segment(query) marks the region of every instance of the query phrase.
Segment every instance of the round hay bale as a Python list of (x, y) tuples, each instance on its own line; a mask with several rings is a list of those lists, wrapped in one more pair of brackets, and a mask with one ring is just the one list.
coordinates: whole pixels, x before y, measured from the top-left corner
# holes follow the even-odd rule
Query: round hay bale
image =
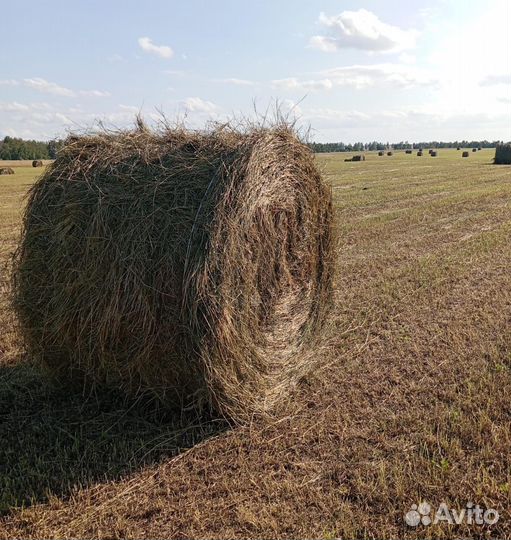
[(8, 175), (15, 174), (15, 172), (13, 168), (9, 167), (4, 167), (0, 168), (0, 175)]
[(393, 154), (393, 152), (392, 151), (388, 151), (387, 154), (387, 156), (392, 156)]
[(468, 158), (469, 156), (469, 152), (467, 151), (463, 151), (462, 156), (462, 158)]
[(476, 150), (481, 151), (482, 149), (482, 147), (478, 147), (478, 149)]
[(433, 157), (437, 157), (438, 153), (437, 151), (433, 150), (431, 151), (430, 152), (430, 156)]
[(378, 154), (378, 156), (384, 156), (384, 152), (383, 151), (379, 151)]
[(32, 167), (41, 167), (43, 166), (43, 162), (40, 160), (33, 160), (32, 163)]
[(472, 148), (472, 152), (477, 152), (477, 148)]
[(506, 144), (498, 144), (496, 147), (494, 162), (496, 164), (511, 164), (511, 142)]
[(130, 395), (149, 394), (172, 407), (208, 406), (238, 422), (269, 410), (322, 359), (317, 350), (331, 298), (334, 261), (331, 189), (323, 183), (312, 153), (286, 125), (270, 129), (252, 128), (240, 133), (226, 126), (203, 132), (164, 129), (160, 134), (143, 130), (70, 137), (55, 161), (31, 189), (13, 276), (14, 302), (27, 349), (58, 380), (107, 385), (124, 390)]
[(423, 152), (419, 150), (417, 153), (417, 156), (422, 156), (423, 154)]
[(412, 154), (412, 150), (408, 149), (404, 151), (406, 152), (404, 153), (408, 154)]
[(365, 156), (363, 155), (357, 155), (353, 156), (351, 161), (357, 161), (355, 162), (365, 161)]
[(459, 147), (457, 147), (456, 150), (458, 151), (462, 148)]

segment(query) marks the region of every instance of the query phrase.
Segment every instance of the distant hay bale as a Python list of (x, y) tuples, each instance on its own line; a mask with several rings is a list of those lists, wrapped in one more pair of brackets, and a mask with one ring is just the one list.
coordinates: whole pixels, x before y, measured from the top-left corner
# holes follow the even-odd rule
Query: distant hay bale
[(359, 161), (365, 161), (365, 156), (363, 155), (355, 155), (354, 157), (353, 155), (352, 161), (358, 162)]
[(472, 148), (472, 152), (477, 152), (477, 148)]
[(199, 132), (166, 128), (157, 133), (144, 130), (70, 137), (54, 162), (31, 188), (13, 274), (14, 304), (27, 350), (56, 380), (111, 386), (132, 395), (147, 394), (172, 407), (208, 406), (240, 422), (272, 408), (303, 376), (318, 366), (321, 331), (331, 302), (334, 259), (331, 189), (323, 183), (312, 153), (287, 124), (270, 128), (251, 127), (241, 131), (225, 126)]
[(457, 147), (456, 150), (458, 151), (462, 148), (459, 147)]
[(344, 162), (351, 162), (352, 160), (352, 158), (346, 158), (345, 157)]
[(462, 156), (464, 158), (468, 158), (469, 156), (469, 152), (467, 151), (463, 151)]
[(387, 156), (392, 156), (393, 154), (393, 152), (392, 151), (388, 151), (387, 154)]
[(437, 157), (438, 153), (437, 151), (433, 150), (430, 151), (430, 156), (433, 157)]
[(506, 144), (498, 144), (496, 148), (494, 162), (496, 164), (511, 164), (511, 142)]
[(32, 167), (41, 167), (43, 166), (43, 162), (40, 160), (33, 160), (32, 163)]
[(408, 149), (404, 151), (406, 152), (404, 153), (408, 154), (412, 154), (412, 150)]
[(383, 151), (379, 151), (378, 154), (378, 156), (384, 156), (384, 152)]
[(417, 156), (422, 156), (423, 154), (423, 152), (419, 150), (417, 153)]
[(4, 167), (0, 168), (0, 175), (8, 175), (15, 174), (15, 172), (13, 168), (9, 167)]
[(482, 149), (482, 147), (478, 147), (478, 151), (481, 151)]

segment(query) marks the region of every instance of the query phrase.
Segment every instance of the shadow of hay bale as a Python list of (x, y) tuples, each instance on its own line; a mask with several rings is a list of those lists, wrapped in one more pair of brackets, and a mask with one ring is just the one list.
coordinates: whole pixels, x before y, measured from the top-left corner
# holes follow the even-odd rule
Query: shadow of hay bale
[(227, 423), (218, 419), (197, 416), (193, 411), (172, 416), (157, 408), (154, 403), (127, 400), (124, 396), (112, 391), (97, 392), (86, 397), (80, 392), (70, 392), (68, 388), (57, 388), (49, 383), (38, 369), (25, 361), (12, 365), (0, 365), (0, 509), (0, 513), (7, 513), (11, 508), (44, 502), (51, 496), (67, 497), (75, 486), (86, 486), (96, 482), (116, 480), (144, 466), (175, 456), (198, 443), (227, 429)]

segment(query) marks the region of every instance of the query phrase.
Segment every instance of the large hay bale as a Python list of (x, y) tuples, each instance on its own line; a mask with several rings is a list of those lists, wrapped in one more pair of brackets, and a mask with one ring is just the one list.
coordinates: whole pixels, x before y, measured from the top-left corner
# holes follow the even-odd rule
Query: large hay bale
[(462, 156), (462, 158), (468, 158), (469, 156), (469, 152), (467, 151), (463, 151)]
[(0, 175), (8, 175), (15, 174), (15, 172), (13, 168), (9, 167), (4, 167), (0, 168)]
[(412, 150), (410, 149), (408, 149), (404, 151), (406, 152), (404, 153), (408, 154), (412, 154)]
[(35, 167), (41, 167), (43, 166), (43, 162), (40, 160), (34, 160), (32, 161), (32, 165), (35, 169)]
[(433, 157), (437, 157), (438, 153), (436, 150), (431, 150), (430, 152), (430, 156)]
[(472, 148), (472, 152), (477, 152), (477, 148)]
[(506, 144), (501, 144), (497, 145), (495, 154), (494, 163), (497, 164), (511, 164), (511, 142)]
[(423, 152), (419, 150), (417, 153), (417, 156), (422, 156), (423, 154)]
[(31, 189), (14, 272), (14, 302), (28, 351), (58, 379), (119, 387), (130, 394), (148, 393), (168, 404), (186, 406), (208, 404), (222, 414), (239, 421), (269, 409), (321, 360), (317, 349), (332, 293), (333, 254), (331, 189), (322, 182), (311, 151), (297, 139), (291, 128), (284, 125), (270, 129), (254, 128), (242, 133), (224, 127), (201, 133), (167, 129), (157, 134), (143, 129), (132, 132), (70, 137), (55, 161)]
[(384, 152), (383, 151), (379, 151), (378, 154), (378, 156), (384, 156)]
[(363, 155), (356, 155), (352, 157), (352, 161), (356, 162), (365, 161), (365, 156)]
[(387, 156), (392, 156), (393, 154), (393, 152), (392, 151), (388, 151), (387, 154)]

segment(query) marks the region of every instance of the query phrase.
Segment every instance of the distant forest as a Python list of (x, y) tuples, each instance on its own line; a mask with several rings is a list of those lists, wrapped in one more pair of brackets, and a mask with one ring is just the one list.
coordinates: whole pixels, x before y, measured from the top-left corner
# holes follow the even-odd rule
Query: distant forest
[(436, 141), (409, 143), (408, 141), (396, 143), (383, 143), (375, 141), (368, 143), (364, 143), (360, 142), (352, 144), (346, 144), (341, 142), (333, 143), (309, 143), (309, 147), (315, 152), (340, 152), (363, 151), (368, 151), (394, 149), (395, 150), (419, 148), (475, 148), (493, 148), (503, 141), (470, 141), (465, 140), (461, 141), (447, 142)]
[(59, 140), (54, 140), (46, 142), (31, 140), (24, 140), (20, 138), (15, 138), (7, 136), (2, 140), (0, 140), (0, 160), (23, 160), (46, 159), (55, 159), (58, 151), (63, 146), (63, 141)]
[[(309, 147), (315, 152), (341, 152), (364, 151), (394, 149), (394, 150), (418, 148), (449, 148), (453, 147), (470, 148), (476, 147), (489, 148), (495, 147), (500, 141), (465, 141), (444, 142), (434, 141), (414, 143), (405, 142), (393, 143), (384, 143), (375, 141), (368, 143), (364, 143), (360, 142), (352, 144), (346, 144), (341, 142), (329, 143), (319, 143), (313, 142), (309, 143)], [(58, 151), (63, 145), (63, 140), (54, 140), (46, 142), (31, 140), (26, 140), (7, 136), (2, 140), (0, 140), (0, 160), (7, 160), (55, 159)]]

